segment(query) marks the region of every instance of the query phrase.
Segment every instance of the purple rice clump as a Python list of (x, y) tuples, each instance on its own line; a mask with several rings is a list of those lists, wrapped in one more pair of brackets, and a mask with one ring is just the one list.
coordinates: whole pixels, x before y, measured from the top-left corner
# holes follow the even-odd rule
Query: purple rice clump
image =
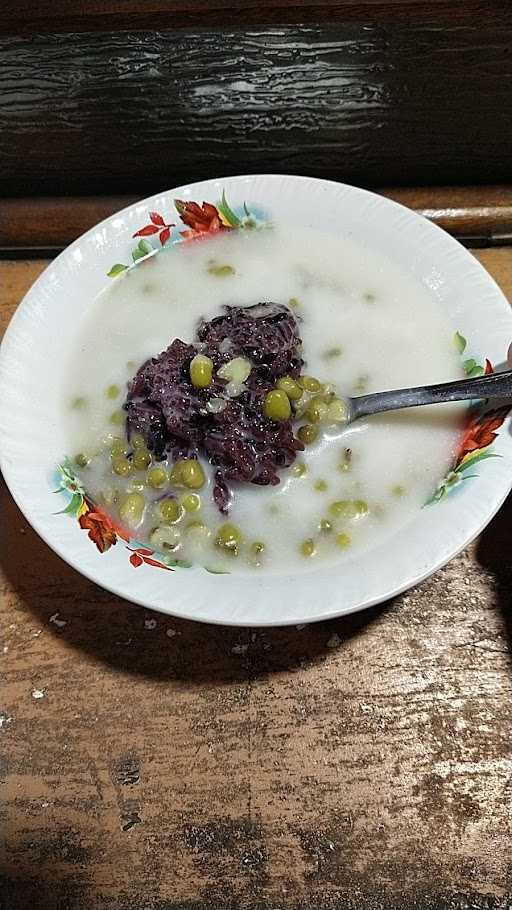
[[(264, 398), (282, 375), (297, 377), (303, 365), (298, 325), (293, 313), (285, 306), (272, 303), (261, 303), (248, 307), (224, 307), (225, 313), (211, 320), (201, 322), (197, 332), (197, 341), (189, 345), (176, 338), (165, 351), (144, 363), (130, 383), (125, 404), (128, 437), (135, 433), (142, 435), (156, 459), (206, 456), (216, 468), (213, 496), (221, 512), (227, 513), (231, 496), (229, 481), (277, 485), (279, 481), (278, 471), (291, 465), (304, 446), (294, 435), (291, 420), (276, 422), (267, 419), (263, 413)], [(229, 397), (226, 391), (227, 381), (215, 375), (220, 366), (238, 356), (245, 356), (253, 367), (242, 392), (238, 397)], [(189, 373), (190, 361), (198, 352), (210, 357), (214, 364), (214, 379), (207, 389), (198, 389), (191, 384)], [(219, 398), (226, 402), (224, 408), (216, 413), (209, 411), (208, 402)]]

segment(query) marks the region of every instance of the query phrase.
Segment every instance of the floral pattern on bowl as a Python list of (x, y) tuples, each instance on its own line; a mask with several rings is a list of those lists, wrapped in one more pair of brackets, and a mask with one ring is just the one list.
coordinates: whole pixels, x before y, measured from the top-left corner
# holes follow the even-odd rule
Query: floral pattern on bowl
[(101, 554), (105, 553), (121, 539), (131, 554), (129, 558), (131, 565), (136, 568), (143, 564), (167, 570), (177, 567), (189, 568), (190, 564), (181, 560), (174, 560), (166, 554), (161, 554), (131, 538), (129, 530), (112, 520), (111, 516), (88, 496), (75, 472), (69, 459), (65, 459), (57, 470), (59, 486), (55, 492), (66, 494), (69, 498), (67, 506), (60, 514), (66, 514), (78, 519), (79, 527), (88, 532), (88, 536)]
[[(495, 409), (488, 409), (485, 405), (477, 404), (469, 407), (464, 423), (462, 437), (451, 468), (447, 475), (442, 479), (426, 505), (439, 502), (456, 489), (461, 483), (478, 475), (467, 471), (473, 471), (476, 464), (490, 458), (499, 457), (489, 450), (497, 437), (497, 432), (502, 425), (510, 410), (510, 405)], [(487, 358), (484, 365), (479, 364), (474, 358), (469, 358), (462, 363), (467, 376), (474, 377), (495, 372), (491, 363)], [(465, 353), (468, 341), (457, 331), (454, 340), (461, 356)]]
[[(260, 223), (250, 212), (245, 203), (239, 216), (230, 207), (223, 192), (221, 201), (215, 205), (206, 201), (201, 204), (191, 201), (174, 200), (174, 205), (183, 223), (187, 229), (179, 232), (179, 236), (185, 241), (201, 239), (228, 230), (256, 228)], [(152, 210), (149, 214), (149, 223), (135, 232), (132, 239), (141, 238), (132, 252), (132, 264), (115, 263), (107, 273), (107, 277), (114, 278), (131, 268), (140, 261), (159, 252), (170, 241), (172, 228), (177, 226), (173, 223), (166, 223), (162, 215)], [(157, 235), (160, 246), (155, 246), (145, 238)]]

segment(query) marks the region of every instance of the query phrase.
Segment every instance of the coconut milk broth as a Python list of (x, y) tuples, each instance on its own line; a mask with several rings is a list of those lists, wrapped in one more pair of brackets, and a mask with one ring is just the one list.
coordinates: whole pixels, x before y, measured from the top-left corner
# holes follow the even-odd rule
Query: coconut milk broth
[[(70, 359), (62, 404), (71, 455), (96, 452), (102, 439), (123, 430), (111, 423), (112, 412), (119, 412), (126, 393), (126, 383), (146, 359), (163, 351), (174, 338), (193, 340), (199, 319), (216, 317), (224, 304), (250, 305), (260, 301), (292, 302), (300, 323), (306, 373), (333, 384), (341, 394), (353, 394), (450, 380), (463, 375), (453, 343), (453, 328), (427, 289), (384, 256), (340, 237), (283, 225), (267, 230), (228, 233), (199, 242), (175, 244), (116, 279), (97, 297), (83, 321), (79, 339)], [(234, 495), (229, 520), (238, 526), (248, 542), (260, 541), (267, 545), (259, 571), (285, 572), (314, 569), (320, 562), (335, 563), (365, 553), (413, 519), (449, 466), (458, 436), (456, 406), (435, 406), (361, 420), (342, 432), (333, 429), (296, 459), (307, 467), (300, 477), (292, 469), (282, 471), (278, 487), (232, 484)], [(192, 542), (194, 535), (186, 535), (178, 557), (229, 571), (254, 571), (243, 550), (237, 558), (218, 553), (212, 542)], [(128, 490), (133, 479), (112, 478), (108, 456), (94, 460), (80, 473), (89, 495), (101, 503), (106, 487)], [(329, 506), (334, 500), (366, 500), (369, 512), (358, 519), (333, 520), (333, 532), (319, 532), (319, 521), (329, 517)], [(212, 503), (210, 486), (201, 490), (202, 511), (193, 515), (214, 529), (226, 520)], [(144, 541), (155, 526), (152, 508), (147, 508), (144, 523), (133, 534)], [(313, 537), (317, 553), (308, 559), (300, 552), (302, 542)], [(212, 265), (230, 265), (235, 273), (219, 276), (209, 271)], [(347, 532), (351, 543), (342, 549), (334, 542), (338, 532)], [(119, 386), (122, 392), (114, 402), (105, 395), (110, 384)], [(75, 398), (86, 399), (81, 408), (70, 407)]]

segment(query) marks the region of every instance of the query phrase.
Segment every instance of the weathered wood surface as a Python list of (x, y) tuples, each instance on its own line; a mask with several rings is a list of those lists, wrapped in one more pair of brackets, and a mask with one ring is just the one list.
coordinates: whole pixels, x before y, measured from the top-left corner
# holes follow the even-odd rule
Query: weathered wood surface
[[(145, 611), (109, 595), (68, 568), (30, 529), (0, 481), (0, 599), (1, 613), (0, 771), (4, 841), (0, 840), (0, 907), (4, 910), (289, 910), (509, 910), (512, 905), (512, 611), (511, 504), (510, 500), (476, 543), (428, 581), (390, 603), (349, 619), (298, 629), (255, 631), (198, 626)], [(0, 263), (0, 335), (25, 290), (45, 265), (42, 261)], [(512, 249), (477, 253), (507, 293), (512, 296)]]
[[(510, 181), (510, 148), (512, 144), (512, 93), (509, 88), (509, 52), (512, 39), (512, 5), (492, 0), (466, 11), (467, 3), (453, 3), (453, 19), (448, 25), (439, 20), (423, 22), (413, 16), (368, 24), (332, 19), (326, 24), (209, 28), (116, 31), (53, 34), (5, 35), (0, 38), (0, 195), (88, 194), (148, 192), (213, 174), (268, 172), (310, 174), (368, 186), (497, 183)], [(7, 4), (8, 16), (17, 7)]]
[(298, 0), (237, 0), (233, 3), (226, 0), (93, 0), (38, 0), (37, 5), (31, 0), (19, 0), (14, 4), (6, 5), (2, 10), (0, 33), (28, 33), (54, 31), (86, 31), (112, 29), (118, 31), (139, 28), (228, 27), (253, 25), (268, 26), (274, 24), (316, 22), (399, 23), (418, 22), (438, 26), (462, 27), (469, 24), (473, 27), (475, 18), (485, 18), (499, 23), (505, 11), (503, 0), (466, 0), (456, 3), (451, 0), (377, 0)]
[[(9, 250), (47, 248), (62, 249), (98, 222), (138, 200), (138, 196), (80, 197), (29, 197), (0, 199), (0, 249)], [(512, 185), (485, 187), (396, 188), (379, 190), (381, 194), (410, 207), (466, 242), (471, 240), (500, 241), (512, 237)]]

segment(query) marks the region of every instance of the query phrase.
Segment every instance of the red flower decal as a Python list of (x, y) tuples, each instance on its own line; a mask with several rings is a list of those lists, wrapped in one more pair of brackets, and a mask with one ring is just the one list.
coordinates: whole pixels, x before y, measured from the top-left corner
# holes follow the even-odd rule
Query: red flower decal
[(173, 571), (170, 567), (159, 561), (153, 558), (153, 551), (147, 548), (139, 547), (132, 550), (132, 547), (127, 547), (131, 551), (131, 555), (129, 558), (130, 562), (133, 567), (137, 568), (144, 564), (163, 569), (169, 571)]
[(227, 225), (222, 221), (221, 216), (217, 208), (211, 203), (203, 202), (202, 206), (195, 202), (187, 202), (180, 200), (175, 200), (175, 206), (182, 220), (191, 230), (180, 232), (182, 237), (189, 238), (196, 237), (199, 235), (215, 233), (232, 229)]
[[(88, 532), (88, 536), (95, 545), (100, 553), (104, 553), (117, 543), (117, 539), (122, 539), (128, 544), (130, 539), (129, 532), (124, 528), (116, 523), (110, 516), (95, 505), (90, 499), (85, 496), (78, 517), (80, 527)], [(144, 564), (170, 571), (174, 571), (168, 566), (154, 558), (154, 550), (142, 546), (134, 548), (127, 546), (131, 554), (129, 558), (131, 565), (136, 568)]]
[(117, 542), (118, 537), (128, 542), (129, 537), (125, 529), (121, 526), (113, 522), (109, 515), (100, 509), (90, 500), (85, 497), (84, 504), (85, 511), (79, 516), (79, 523), (83, 530), (87, 530), (89, 538), (94, 542), (100, 553), (104, 553)]
[(140, 229), (132, 235), (135, 237), (143, 237), (152, 235), (158, 232), (158, 227), (152, 224), (150, 224)]
[(112, 526), (111, 522), (99, 513), (91, 510), (80, 516), (79, 523), (83, 529), (88, 531), (89, 538), (93, 541), (100, 553), (104, 553), (117, 542), (117, 536)]
[(133, 237), (147, 237), (158, 233), (161, 246), (164, 246), (169, 239), (170, 238), (171, 228), (175, 226), (174, 223), (167, 225), (164, 219), (158, 212), (150, 212), (149, 215), (151, 223), (145, 226), (133, 234)]
[(508, 408), (502, 408), (497, 410), (474, 416), (469, 420), (458, 452), (456, 465), (460, 464), (466, 455), (477, 450), (483, 449), (491, 445), (497, 437), (497, 431), (503, 423), (508, 412)]

